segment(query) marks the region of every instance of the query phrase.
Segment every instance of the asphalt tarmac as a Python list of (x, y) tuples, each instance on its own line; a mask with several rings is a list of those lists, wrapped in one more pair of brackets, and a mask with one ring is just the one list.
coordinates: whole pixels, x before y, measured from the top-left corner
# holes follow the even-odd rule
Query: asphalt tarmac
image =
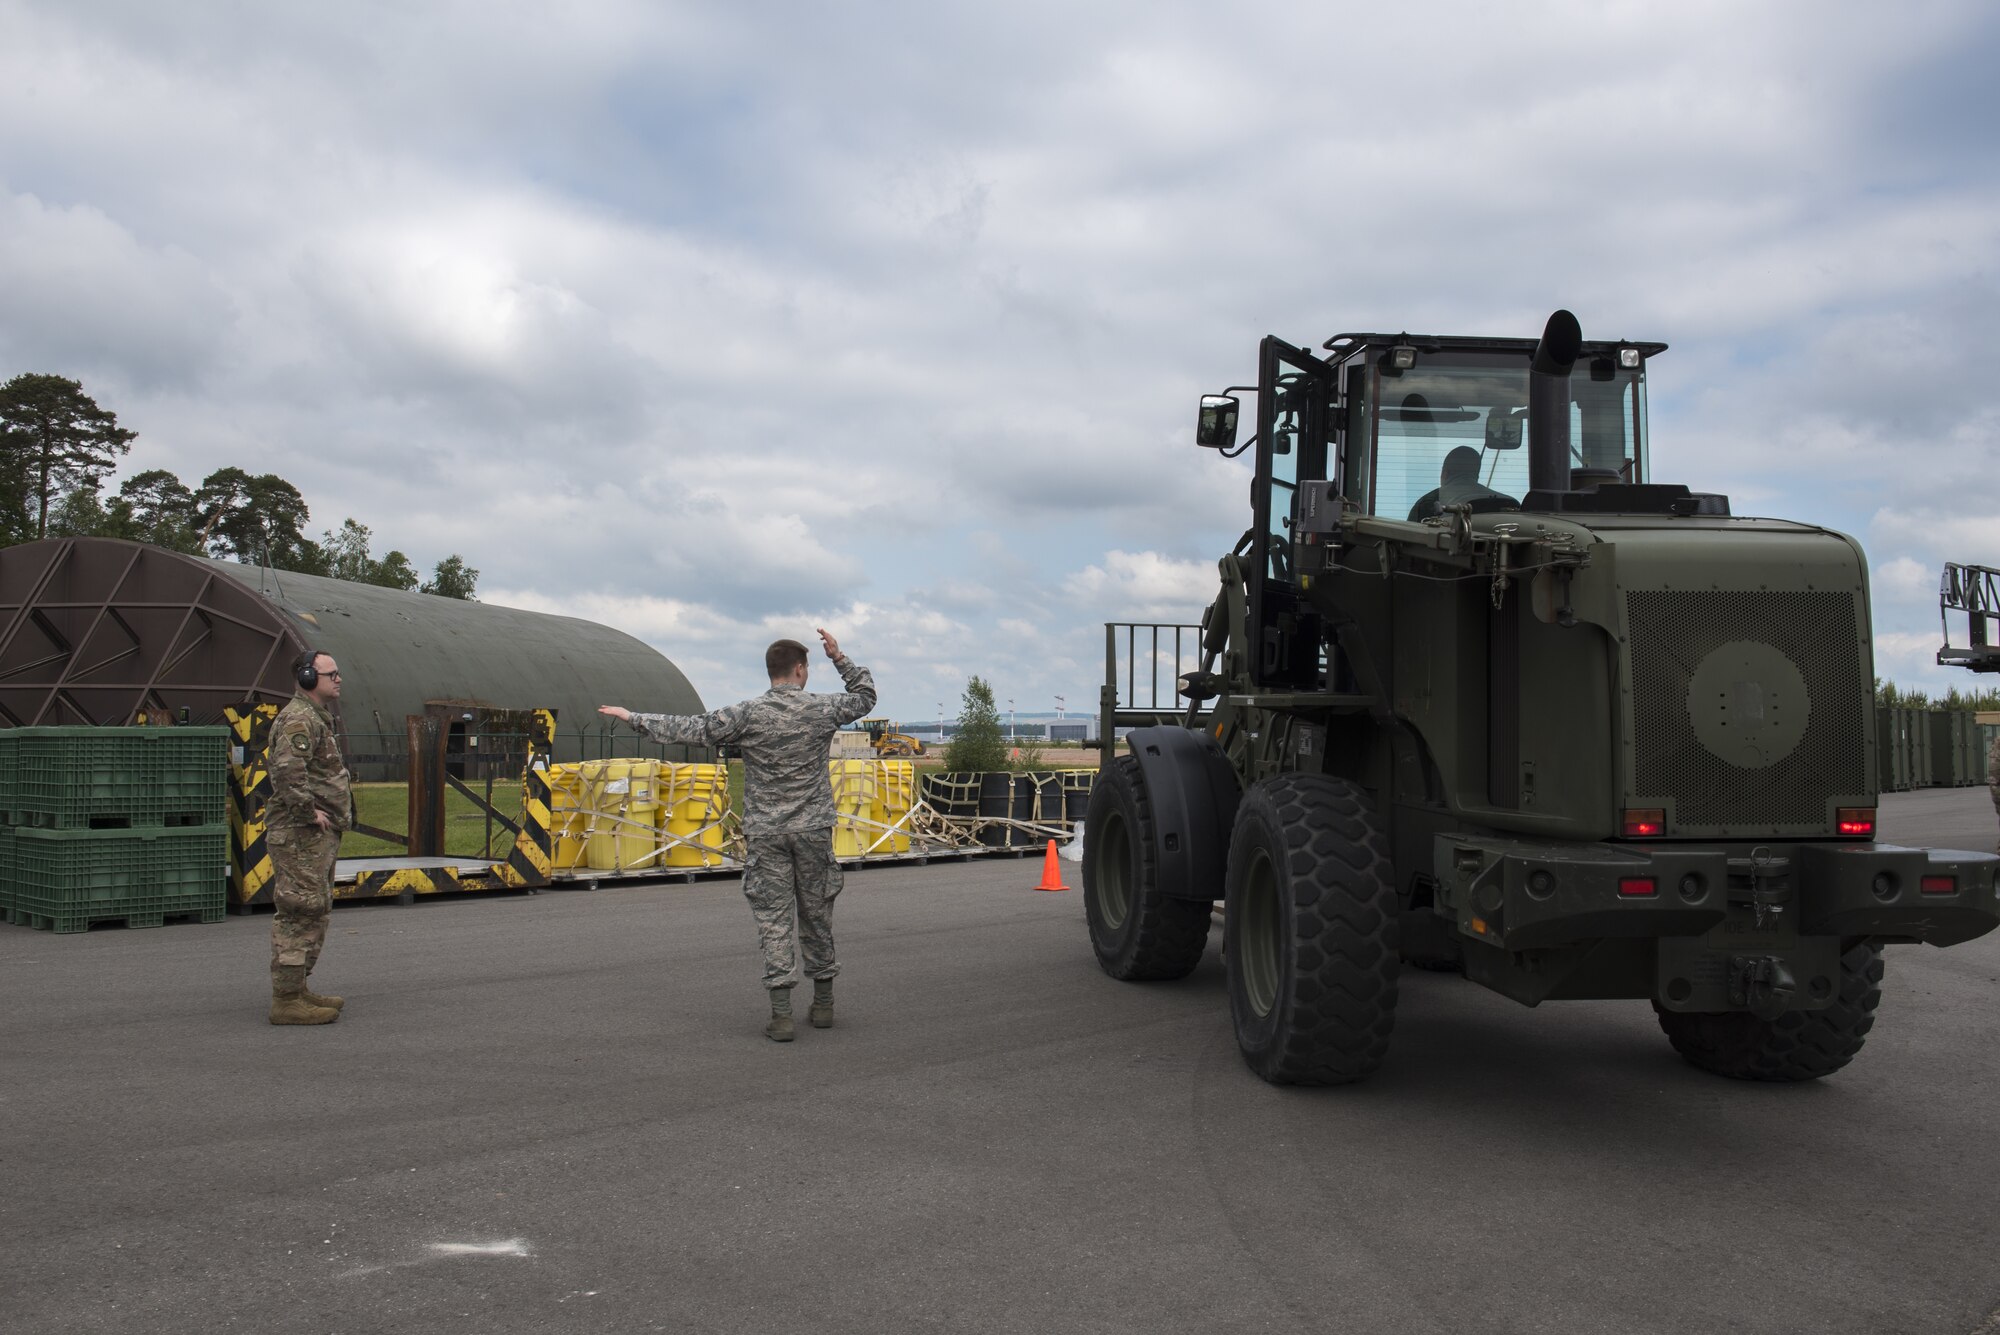
[[(9, 1332), (774, 1331), (1961, 1332), (2000, 1330), (1993, 1100), (2000, 1089), (2000, 941), (1891, 949), (1880, 1019), (1857, 1062), (1824, 1082), (1776, 1088), (1724, 1081), (1682, 1064), (1642, 1003), (1555, 1003), (1530, 1011), (1451, 976), (1406, 972), (1391, 1057), (1367, 1084), (1317, 1092), (1264, 1086), (1236, 1056), (1217, 951), (1178, 984), (1120, 985), (1093, 964), (1079, 894), (1033, 893), (1039, 862), (1007, 859), (851, 873), (835, 919), (843, 963), (836, 1028), (767, 1042), (752, 925), (735, 881), (341, 907), (316, 983), (350, 998), (338, 1025), (288, 1030), (264, 1022), (268, 917), (61, 936), (0, 926), (0, 1324)], [(1885, 798), (1885, 838), (1990, 849), (1996, 826), (1983, 788)]]

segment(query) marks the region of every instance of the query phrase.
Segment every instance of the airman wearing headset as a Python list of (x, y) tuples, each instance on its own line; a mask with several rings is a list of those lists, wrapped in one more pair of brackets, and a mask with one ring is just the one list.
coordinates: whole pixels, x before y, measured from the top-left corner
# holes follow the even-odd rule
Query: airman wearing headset
[(350, 824), (349, 781), (334, 728), (331, 707), (341, 694), (341, 673), (332, 655), (312, 649), (294, 660), (295, 694), (271, 724), (268, 766), (272, 792), (266, 808), (267, 842), (275, 871), (272, 967), (273, 992), (271, 1024), (310, 1025), (330, 1023), (339, 1018), (344, 999), (310, 992), (305, 985), (322, 949), (331, 912), (332, 882), (341, 834)]

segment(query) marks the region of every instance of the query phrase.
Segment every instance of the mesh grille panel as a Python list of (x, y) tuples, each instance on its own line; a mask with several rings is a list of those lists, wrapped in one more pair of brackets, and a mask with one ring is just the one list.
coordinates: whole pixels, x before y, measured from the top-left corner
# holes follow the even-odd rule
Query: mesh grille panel
[[(1825, 827), (1827, 797), (1868, 793), (1863, 734), (1866, 683), (1861, 680), (1854, 596), (1835, 593), (1682, 593), (1634, 591), (1626, 597), (1635, 706), (1635, 784), (1638, 795), (1674, 799), (1680, 827), (1735, 825)], [(1693, 673), (1717, 647), (1738, 640), (1767, 644), (1789, 658), (1805, 680), (1810, 713), (1804, 737), (1788, 756), (1760, 768), (1743, 768), (1717, 757), (1696, 735), (1687, 704)]]

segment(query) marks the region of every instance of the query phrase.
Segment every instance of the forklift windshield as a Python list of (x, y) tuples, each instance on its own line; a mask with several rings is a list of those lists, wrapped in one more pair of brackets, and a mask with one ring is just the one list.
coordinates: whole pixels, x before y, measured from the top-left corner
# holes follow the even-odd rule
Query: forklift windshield
[[(1418, 520), (1434, 517), (1447, 505), (1469, 502), (1475, 512), (1516, 507), (1529, 490), (1529, 452), (1526, 448), (1529, 370), (1522, 355), (1451, 350), (1422, 354), (1411, 368), (1399, 372), (1379, 363), (1369, 368), (1373, 466), (1368, 473), (1368, 511), (1385, 517)], [(1617, 368), (1608, 356), (1580, 360), (1570, 378), (1572, 468), (1594, 471), (1577, 476), (1577, 483), (1645, 481), (1642, 445), (1645, 415), (1643, 368)]]

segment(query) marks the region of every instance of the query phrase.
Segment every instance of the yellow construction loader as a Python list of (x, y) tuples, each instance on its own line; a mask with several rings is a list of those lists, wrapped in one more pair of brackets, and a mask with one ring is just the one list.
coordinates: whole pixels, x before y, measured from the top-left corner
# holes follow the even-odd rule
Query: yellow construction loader
[(863, 719), (859, 726), (867, 735), (878, 757), (921, 756), (926, 754), (923, 741), (900, 730), (900, 723), (882, 718)]

